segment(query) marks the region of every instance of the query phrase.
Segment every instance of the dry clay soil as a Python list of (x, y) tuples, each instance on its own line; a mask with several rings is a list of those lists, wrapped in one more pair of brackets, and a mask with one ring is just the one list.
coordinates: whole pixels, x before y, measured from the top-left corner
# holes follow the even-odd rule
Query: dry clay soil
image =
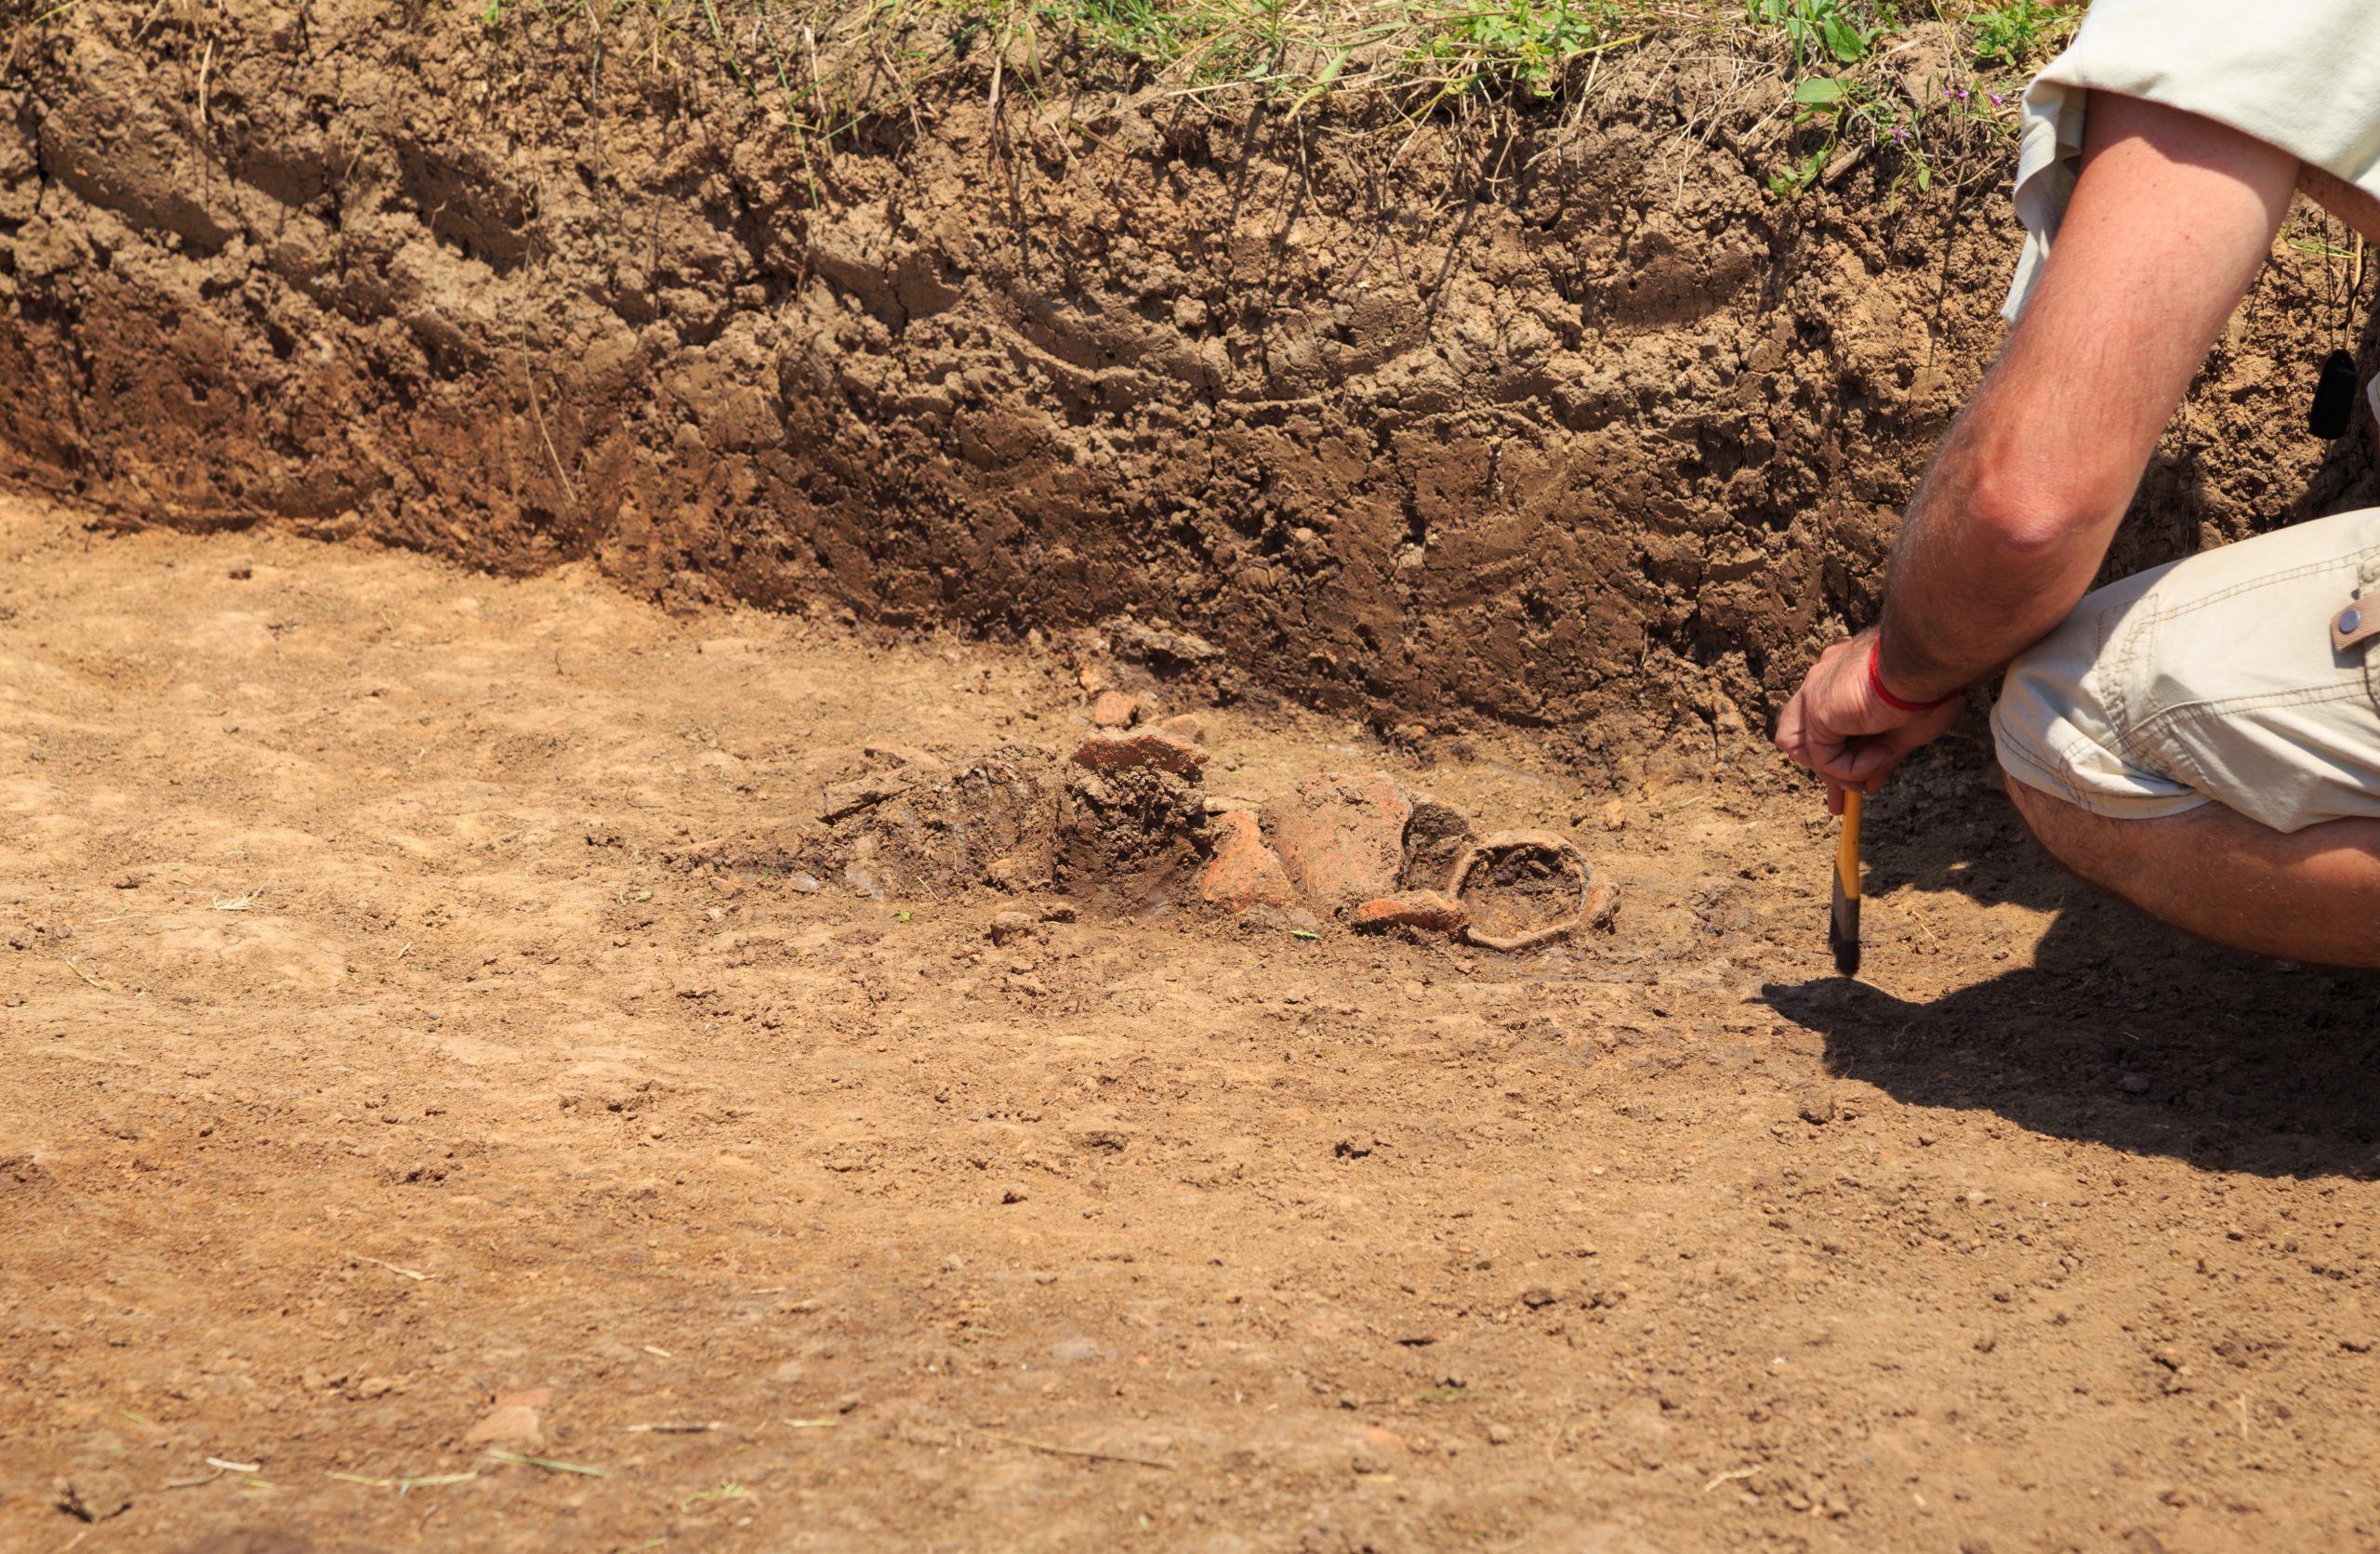
[(1524, 956), (1213, 915), (1186, 902), (1054, 923), (995, 946), (992, 915), (1062, 903), (986, 893), (894, 902), (701, 864), (810, 823), (824, 773), (871, 738), (961, 750), (1079, 739), (1082, 693), (1064, 655), (750, 612), (670, 618), (575, 571), (507, 583), (405, 556), (278, 538), (108, 534), (68, 510), (0, 501), (0, 1546), (12, 1550), (1007, 1548), (2311, 1549), (2380, 1543), (2373, 1049), (2380, 983), (2212, 955), (2069, 887), (2032, 856), (1971, 744), (1926, 763), (1874, 808), (1868, 982), (1834, 980), (1823, 946), (1825, 823), (1753, 744), (1706, 752), (1707, 781), (1606, 799), (1514, 738), (1394, 751), (1312, 715), (1209, 709), (1210, 793), (1262, 799), (1316, 769), (1384, 770), (1494, 825), (1567, 827), (1627, 892), (1615, 932)]

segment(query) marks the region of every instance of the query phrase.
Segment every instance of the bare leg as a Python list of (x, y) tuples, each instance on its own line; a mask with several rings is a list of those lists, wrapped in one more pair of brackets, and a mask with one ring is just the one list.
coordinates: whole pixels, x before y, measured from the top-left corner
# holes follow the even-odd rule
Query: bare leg
[(2155, 820), (2117, 820), (2094, 813), (2013, 780), (2004, 779), (2010, 797), (2043, 846), (2065, 867), (2181, 929), (2231, 947), (2286, 959), (2340, 967), (2380, 968), (2380, 820), (2341, 818), (2284, 835), (2215, 804)]
[(2297, 191), (2323, 206), (2331, 215), (2375, 244), (2380, 244), (2380, 200), (2319, 167), (2301, 164)]

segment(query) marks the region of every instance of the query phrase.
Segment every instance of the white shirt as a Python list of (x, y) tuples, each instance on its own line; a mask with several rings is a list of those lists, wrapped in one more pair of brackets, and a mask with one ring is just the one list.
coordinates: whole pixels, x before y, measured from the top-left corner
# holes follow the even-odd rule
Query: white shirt
[(2096, 0), (2068, 48), (2043, 69), (2025, 91), (2014, 201), (2027, 235), (2003, 315), (2013, 322), (2021, 311), (2045, 260), (2076, 181), (2089, 90), (2106, 90), (2170, 106), (2241, 130), (2380, 198), (2380, 0), (2269, 0), (2249, 7), (2233, 0)]

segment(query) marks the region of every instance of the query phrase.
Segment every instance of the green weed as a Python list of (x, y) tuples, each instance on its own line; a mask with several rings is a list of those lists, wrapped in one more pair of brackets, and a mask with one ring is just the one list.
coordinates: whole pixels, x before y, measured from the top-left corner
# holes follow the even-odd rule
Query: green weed
[(1416, 57), (1452, 67), (1448, 79), (1461, 92), (1509, 83), (1534, 99), (1552, 97), (1568, 62), (1611, 43), (1619, 29), (1621, 10), (1610, 0), (1575, 5), (1564, 0), (1543, 5), (1535, 0), (1506, 0), (1501, 4), (1483, 6), (1431, 16), (1432, 34)]
[(1883, 29), (1873, 19), (1864, 21), (1841, 0), (1745, 0), (1747, 20), (1755, 27), (1782, 30), (1790, 41), (1795, 72), (1819, 58), (1820, 50), (1842, 65), (1854, 64), (1867, 58)]
[(2076, 23), (2070, 11), (2036, 0), (2012, 0), (2006, 5), (1977, 14), (1972, 20), (1974, 59), (2009, 70), (2022, 69), (2063, 42)]
[[(1829, 170), (1854, 152), (1884, 154), (1894, 159), (1886, 198), (1896, 201), (1904, 183), (1913, 183), (1921, 192), (1931, 191), (1936, 175), (1925, 135), (1925, 115), (1869, 80), (1850, 77), (1809, 77), (1797, 84), (1792, 96), (1795, 130), (1818, 132), (1817, 143), (1767, 180), (1768, 193), (1780, 199), (1803, 192), (1821, 182)], [(1955, 95), (1944, 111), (1957, 106)]]

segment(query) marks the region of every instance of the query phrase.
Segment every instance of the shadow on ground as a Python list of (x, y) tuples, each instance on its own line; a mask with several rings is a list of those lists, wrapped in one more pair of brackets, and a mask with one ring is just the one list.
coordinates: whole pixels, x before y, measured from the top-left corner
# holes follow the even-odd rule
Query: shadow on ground
[(1899, 998), (1871, 984), (1832, 978), (1764, 988), (1765, 1000), (1785, 1016), (1823, 1035), (1830, 1067), (1913, 1105), (1987, 1111), (2038, 1133), (2107, 1144), (2135, 1153), (2169, 1155), (2202, 1168), (2298, 1177), (2380, 1173), (2380, 974), (2327, 971), (2237, 955), (2188, 939), (2057, 870), (2030, 840), (1988, 781), (1964, 784), (1953, 801), (1969, 812), (1990, 806), (1990, 822), (1951, 831), (1889, 825), (1874, 854), (1877, 893), (1955, 890), (1983, 903), (2012, 902), (2057, 915), (2030, 964), (1924, 1001)]

